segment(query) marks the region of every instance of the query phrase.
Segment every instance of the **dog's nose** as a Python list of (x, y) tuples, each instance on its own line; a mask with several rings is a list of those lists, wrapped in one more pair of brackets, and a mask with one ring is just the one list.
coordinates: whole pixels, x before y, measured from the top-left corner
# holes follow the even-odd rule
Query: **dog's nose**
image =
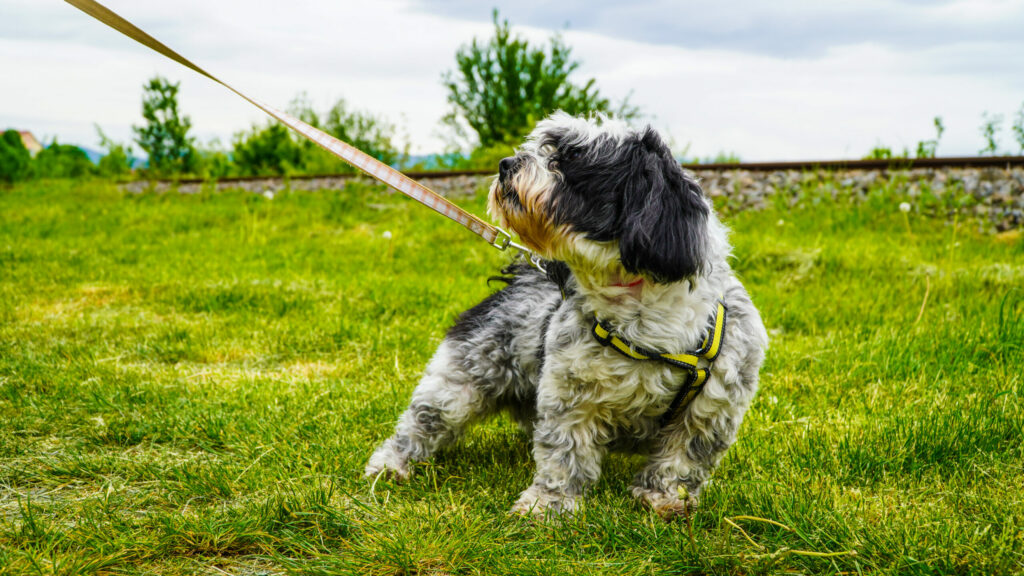
[(512, 171), (515, 165), (515, 157), (506, 157), (499, 162), (499, 177), (504, 178)]

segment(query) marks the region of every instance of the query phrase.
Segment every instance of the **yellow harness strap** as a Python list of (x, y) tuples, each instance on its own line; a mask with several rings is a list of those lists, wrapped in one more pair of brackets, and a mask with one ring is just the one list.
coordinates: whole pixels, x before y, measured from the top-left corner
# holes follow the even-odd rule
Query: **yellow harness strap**
[[(711, 368), (721, 349), (724, 336), (727, 308), (723, 300), (719, 299), (707, 333), (699, 349), (690, 353), (673, 354), (649, 350), (634, 344), (618, 335), (607, 322), (595, 320), (592, 332), (596, 340), (604, 346), (609, 346), (624, 355), (635, 360), (648, 360), (659, 361), (688, 371), (689, 375), (677, 393), (671, 405), (661, 419), (661, 425), (666, 425), (682, 407), (687, 406), (703, 388), (709, 377)], [(705, 368), (698, 368), (698, 361), (702, 358), (709, 362)]]

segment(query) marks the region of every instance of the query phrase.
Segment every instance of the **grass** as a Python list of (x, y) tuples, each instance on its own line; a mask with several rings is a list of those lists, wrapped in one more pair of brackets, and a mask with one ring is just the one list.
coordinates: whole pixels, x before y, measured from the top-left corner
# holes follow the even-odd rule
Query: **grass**
[[(906, 197), (896, 182), (857, 202), (835, 194), (834, 183), (808, 183), (794, 207), (782, 199), (760, 212), (731, 213), (727, 200), (719, 203), (734, 231), (735, 265), (771, 329), (772, 348), (762, 373), (762, 389), (691, 523), (665, 524), (627, 497), (627, 486), (640, 461), (613, 455), (581, 514), (543, 525), (505, 515), (533, 474), (528, 441), (506, 418), (475, 428), (457, 448), (418, 468), (411, 483), (369, 485), (360, 470), (374, 446), (388, 435), (422, 368), (457, 313), (489, 293), (487, 277), (504, 258), (471, 235), (403, 198), (357, 181), (343, 191), (279, 193), (273, 200), (241, 192), (131, 195), (105, 183), (38, 182), (0, 191), (0, 574), (1024, 574), (1024, 240), (1015, 235), (988, 236), (969, 220), (923, 217), (917, 200)], [(896, 208), (901, 201), (916, 202), (908, 218)], [(483, 213), (482, 195), (463, 204)]]

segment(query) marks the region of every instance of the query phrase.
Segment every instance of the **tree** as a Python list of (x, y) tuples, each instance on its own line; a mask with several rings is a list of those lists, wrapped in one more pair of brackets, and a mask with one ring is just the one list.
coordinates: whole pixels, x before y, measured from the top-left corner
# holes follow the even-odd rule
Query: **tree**
[(138, 145), (149, 154), (149, 169), (158, 174), (178, 174), (191, 171), (195, 168), (196, 155), (193, 138), (188, 135), (192, 123), (188, 116), (181, 117), (178, 108), (178, 95), (180, 83), (172, 83), (157, 75), (145, 85), (142, 106), (142, 114), (146, 123), (143, 127), (133, 126)]
[(18, 131), (12, 130), (6, 130), (0, 137), (0, 182), (11, 183), (24, 179), (28, 176), (32, 158), (25, 146)]
[(578, 115), (593, 112), (612, 113), (628, 119), (636, 118), (640, 111), (628, 103), (628, 97), (615, 109), (608, 99), (601, 96), (592, 78), (579, 85), (569, 80), (581, 63), (572, 59), (571, 50), (557, 33), (550, 40), (550, 45), (534, 48), (522, 37), (511, 35), (509, 20), (500, 21), (496, 9), (493, 14), (495, 35), (484, 43), (475, 39), (468, 45), (461, 46), (456, 54), (457, 70), (446, 72), (443, 77), (451, 109), (443, 121), (460, 140), (469, 140), (463, 127), (468, 126), (475, 134), (476, 144), (482, 148), (518, 143), (532, 128), (534, 124), (556, 110)]

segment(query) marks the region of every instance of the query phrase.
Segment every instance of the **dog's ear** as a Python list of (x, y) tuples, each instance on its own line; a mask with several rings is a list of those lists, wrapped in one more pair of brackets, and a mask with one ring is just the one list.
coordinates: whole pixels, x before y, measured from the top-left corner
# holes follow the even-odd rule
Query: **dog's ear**
[(657, 282), (670, 283), (694, 276), (703, 271), (708, 249), (708, 221), (710, 209), (698, 184), (686, 176), (681, 167), (657, 133), (648, 126), (636, 143), (630, 170), (623, 194), (623, 208), (622, 231), (620, 238), (620, 256), (625, 269), (632, 273), (646, 273)]

